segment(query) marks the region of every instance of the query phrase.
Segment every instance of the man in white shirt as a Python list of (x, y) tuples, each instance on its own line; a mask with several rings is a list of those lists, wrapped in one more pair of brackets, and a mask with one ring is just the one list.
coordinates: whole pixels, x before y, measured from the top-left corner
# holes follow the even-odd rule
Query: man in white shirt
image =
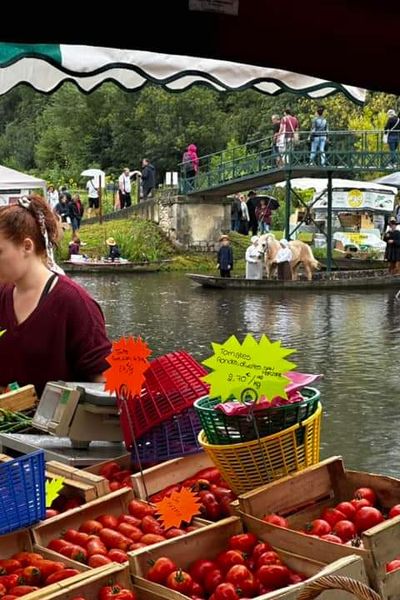
[(132, 203), (131, 198), (131, 189), (130, 170), (126, 167), (123, 171), (118, 180), (119, 191), (120, 203), (120, 207), (121, 209), (130, 207)]

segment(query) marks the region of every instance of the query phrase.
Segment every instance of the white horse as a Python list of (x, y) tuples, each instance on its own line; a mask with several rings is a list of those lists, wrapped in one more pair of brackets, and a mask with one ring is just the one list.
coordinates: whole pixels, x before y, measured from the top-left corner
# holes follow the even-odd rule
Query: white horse
[[(293, 281), (298, 279), (298, 268), (302, 263), (308, 280), (312, 280), (313, 271), (317, 270), (320, 266), (318, 262), (314, 257), (311, 248), (306, 244), (299, 240), (294, 240), (289, 242), (289, 246), (293, 257), (290, 264), (292, 269)], [(270, 278), (276, 267), (275, 258), (277, 253), (280, 248), (280, 244), (273, 234), (270, 233), (260, 236), (258, 244), (263, 248), (267, 278)]]

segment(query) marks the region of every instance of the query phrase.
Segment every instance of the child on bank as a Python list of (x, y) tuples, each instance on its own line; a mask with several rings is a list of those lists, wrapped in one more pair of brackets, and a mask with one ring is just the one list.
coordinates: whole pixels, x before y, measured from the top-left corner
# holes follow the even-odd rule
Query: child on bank
[(220, 238), (221, 245), (218, 251), (217, 260), (217, 267), (220, 271), (220, 276), (224, 278), (231, 276), (231, 271), (233, 267), (233, 254), (228, 235), (222, 235)]

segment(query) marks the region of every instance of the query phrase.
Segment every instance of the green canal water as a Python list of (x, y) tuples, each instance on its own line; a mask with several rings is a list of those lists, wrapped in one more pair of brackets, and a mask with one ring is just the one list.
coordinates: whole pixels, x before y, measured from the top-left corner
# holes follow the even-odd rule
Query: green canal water
[(109, 336), (114, 339), (127, 335), (142, 335), (153, 351), (153, 356), (180, 349), (188, 350), (199, 360), (211, 355), (211, 341), (222, 343), (233, 333), (241, 339), (249, 332), (257, 337), (264, 333), (272, 340), (282, 340), (282, 345), (298, 350), (293, 359), (302, 372), (321, 373), (325, 376), (318, 385), (323, 403), (322, 457), (342, 454), (348, 467), (400, 476), (400, 334), (400, 303), (395, 300), (396, 289), (345, 292), (293, 291), (262, 292), (206, 290), (191, 282), (181, 274), (158, 274), (74, 276), (75, 280), (86, 288), (99, 302), (104, 310)]

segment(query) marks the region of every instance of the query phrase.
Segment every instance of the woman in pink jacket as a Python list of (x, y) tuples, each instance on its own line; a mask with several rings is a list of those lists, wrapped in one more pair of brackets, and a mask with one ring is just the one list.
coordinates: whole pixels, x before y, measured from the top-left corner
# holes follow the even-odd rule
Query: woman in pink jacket
[(186, 178), (196, 177), (199, 167), (199, 159), (197, 153), (197, 147), (193, 144), (189, 144), (186, 151), (184, 152), (182, 160), (183, 164), (183, 168), (186, 176)]

